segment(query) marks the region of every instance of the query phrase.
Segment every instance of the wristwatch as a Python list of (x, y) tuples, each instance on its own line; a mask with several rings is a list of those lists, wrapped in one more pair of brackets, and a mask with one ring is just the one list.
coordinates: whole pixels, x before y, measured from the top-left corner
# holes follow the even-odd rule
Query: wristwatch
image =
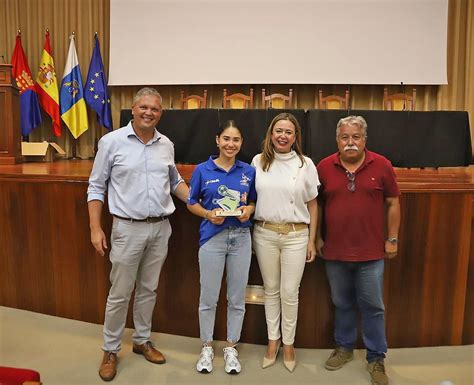
[(390, 243), (393, 244), (397, 244), (398, 242), (398, 238), (394, 237), (390, 237), (386, 240)]

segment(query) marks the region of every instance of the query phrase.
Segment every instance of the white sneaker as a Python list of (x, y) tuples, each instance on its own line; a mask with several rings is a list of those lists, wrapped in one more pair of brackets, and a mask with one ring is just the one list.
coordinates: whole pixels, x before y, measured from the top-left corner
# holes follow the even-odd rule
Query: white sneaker
[(241, 369), (241, 365), (238, 359), (238, 354), (237, 350), (233, 347), (227, 347), (223, 349), (224, 352), (225, 370), (228, 374), (236, 374), (240, 373)]
[(210, 346), (203, 346), (201, 350), (200, 356), (198, 362), (197, 360), (196, 368), (198, 372), (204, 373), (208, 373), (212, 372), (213, 368), (213, 364), (214, 352), (212, 347)]

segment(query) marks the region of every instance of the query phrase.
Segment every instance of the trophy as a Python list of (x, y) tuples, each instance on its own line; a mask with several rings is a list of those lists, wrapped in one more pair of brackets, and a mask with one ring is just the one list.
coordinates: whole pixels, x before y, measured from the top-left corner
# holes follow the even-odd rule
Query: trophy
[(240, 201), (240, 194), (238, 191), (229, 189), (224, 185), (218, 186), (218, 193), (223, 197), (219, 199), (213, 199), (213, 203), (218, 205), (221, 209), (216, 211), (216, 216), (221, 217), (235, 216), (239, 216), (242, 214), (242, 210), (237, 209), (239, 205)]

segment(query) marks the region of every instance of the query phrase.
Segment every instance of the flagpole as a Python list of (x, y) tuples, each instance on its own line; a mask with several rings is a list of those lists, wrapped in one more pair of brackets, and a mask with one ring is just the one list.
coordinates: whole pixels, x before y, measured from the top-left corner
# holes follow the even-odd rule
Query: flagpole
[[(70, 133), (73, 139), (72, 144), (72, 157), (69, 159), (73, 160), (77, 160), (77, 153), (78, 141), (74, 136), (70, 130)], [(72, 33), (70, 37), (70, 39), (74, 40), (74, 45), (75, 43), (75, 31), (72, 31)]]
[[(29, 135), (24, 136), (23, 134), (22, 137), (22, 141), (25, 142), (29, 142)], [(21, 39), (21, 29), (18, 29), (17, 32), (17, 36), (20, 36)], [(5, 63), (5, 60), (2, 54), (2, 57), (4, 60)]]
[[(53, 142), (53, 135), (51, 130), (49, 133), (49, 142)], [(46, 28), (45, 33), (45, 39), (48, 35), (49, 37), (49, 28)], [(53, 123), (52, 123), (53, 125), (55, 124)]]
[[(90, 157), (90, 159), (94, 159), (96, 154), (97, 154), (98, 148), (98, 143), (100, 139), (102, 131), (102, 127), (99, 123), (98, 125), (98, 129), (96, 130), (95, 131), (94, 147), (93, 151), (94, 153), (92, 157)], [(98, 40), (98, 33), (96, 30), (94, 34), (93, 41), (93, 42), (95, 48), (96, 41)]]
[[(53, 137), (53, 132), (50, 131), (49, 136), (49, 142), (53, 142), (54, 138)], [(49, 37), (49, 28), (46, 28), (45, 35), (45, 37)], [(54, 128), (54, 123), (52, 120), (52, 122)]]

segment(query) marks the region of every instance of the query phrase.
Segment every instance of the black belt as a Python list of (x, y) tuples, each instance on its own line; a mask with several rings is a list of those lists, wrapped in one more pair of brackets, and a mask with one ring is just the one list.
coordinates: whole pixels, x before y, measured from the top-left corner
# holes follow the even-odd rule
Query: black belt
[(144, 219), (139, 219), (127, 218), (116, 215), (112, 215), (115, 217), (119, 219), (128, 221), (132, 223), (135, 222), (139, 222), (154, 223), (166, 220), (169, 216), (152, 217), (148, 217)]

